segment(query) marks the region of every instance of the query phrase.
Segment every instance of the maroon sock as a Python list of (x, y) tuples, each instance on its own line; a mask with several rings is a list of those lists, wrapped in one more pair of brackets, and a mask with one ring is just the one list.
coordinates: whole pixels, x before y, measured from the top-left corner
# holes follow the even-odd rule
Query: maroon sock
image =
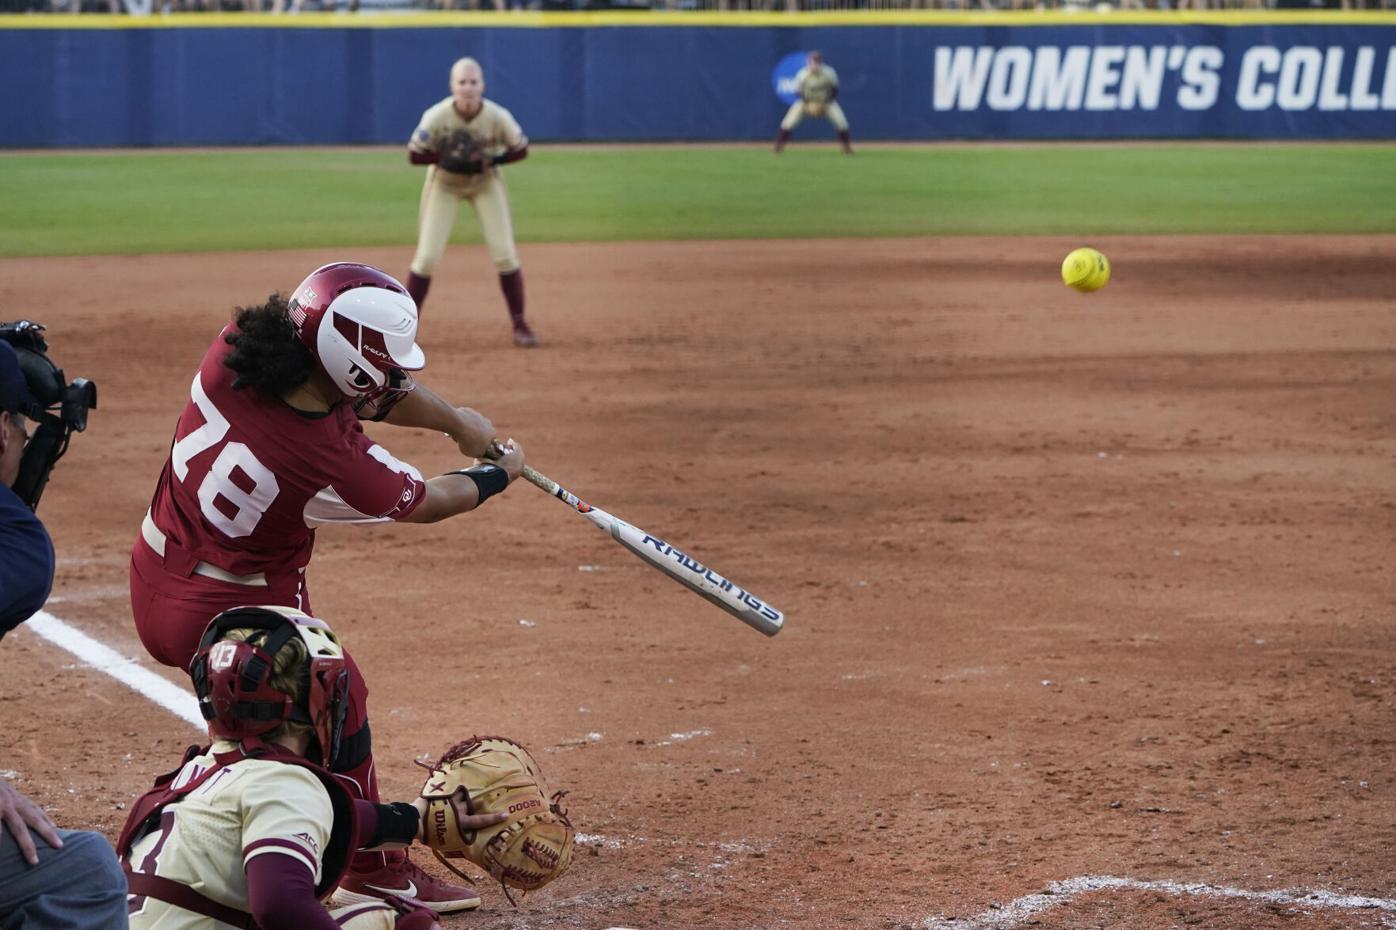
[(837, 134), (842, 144), (844, 152), (848, 154), (852, 154), (851, 136), (848, 131), (842, 131)]
[(789, 139), (791, 134), (788, 130), (779, 129), (775, 142), (774, 149), (778, 154), (782, 150), (784, 146)]
[(500, 273), (499, 278), (501, 289), (505, 298), (512, 323), (516, 330), (528, 328), (524, 318), (525, 309), (524, 284), (521, 268), (511, 272)]
[(427, 276), (420, 276), (413, 272), (409, 272), (407, 283), (407, 291), (417, 305), (420, 314), (431, 283), (431, 278)]

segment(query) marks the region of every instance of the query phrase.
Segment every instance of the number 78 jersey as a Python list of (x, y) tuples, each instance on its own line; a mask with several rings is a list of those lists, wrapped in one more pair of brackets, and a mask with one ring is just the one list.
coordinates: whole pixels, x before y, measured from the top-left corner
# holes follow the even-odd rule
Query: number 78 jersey
[(427, 492), (420, 471), (396, 458), (366, 435), (350, 405), (340, 403), (325, 415), (298, 412), (279, 399), (265, 397), (250, 388), (232, 389), (235, 373), (222, 364), (230, 349), (223, 337), (236, 330), (229, 325), (207, 351), (192, 382), (190, 398), (178, 420), (170, 456), (161, 475), (151, 505), (152, 519), (168, 540), (194, 557), (237, 575), (297, 571), (310, 561), (316, 527), (326, 523), (371, 523), (402, 519), (420, 504)]

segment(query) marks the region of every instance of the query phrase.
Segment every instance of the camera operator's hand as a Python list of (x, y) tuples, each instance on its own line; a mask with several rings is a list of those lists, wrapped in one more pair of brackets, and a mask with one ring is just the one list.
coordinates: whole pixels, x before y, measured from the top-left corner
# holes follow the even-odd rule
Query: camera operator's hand
[[(31, 829), (53, 848), (60, 848), (64, 845), (52, 821), (41, 808), (9, 784), (7, 780), (0, 778), (0, 818), (17, 843), (25, 859), (31, 866), (38, 864), (37, 850), (30, 834)], [(4, 831), (0, 831), (0, 847), (5, 843)]]

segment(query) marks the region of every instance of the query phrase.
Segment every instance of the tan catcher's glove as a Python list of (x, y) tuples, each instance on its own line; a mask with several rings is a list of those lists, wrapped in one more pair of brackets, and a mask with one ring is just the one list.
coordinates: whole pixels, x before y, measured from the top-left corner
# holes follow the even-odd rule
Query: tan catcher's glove
[[(559, 802), (565, 792), (550, 793), (537, 763), (523, 745), (504, 737), (473, 737), (452, 747), (435, 764), (418, 763), (431, 770), (420, 795), (427, 803), (425, 841), (439, 860), (462, 878), (471, 879), (448, 859), (464, 858), (482, 868), (502, 884), (507, 898), (513, 903), (510, 887), (526, 892), (542, 887), (563, 874), (570, 865), (576, 833)], [(451, 799), (460, 794), (470, 814), (507, 813), (509, 819), (479, 831), (462, 831)]]

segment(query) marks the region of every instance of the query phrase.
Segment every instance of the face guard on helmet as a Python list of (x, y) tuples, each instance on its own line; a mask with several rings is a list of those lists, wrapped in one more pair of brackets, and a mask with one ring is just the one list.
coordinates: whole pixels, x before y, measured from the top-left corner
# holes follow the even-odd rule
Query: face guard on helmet
[(407, 372), (423, 369), (426, 357), (415, 341), (419, 314), (414, 301), (396, 279), (376, 268), (358, 263), (335, 263), (318, 268), (295, 289), (288, 303), (288, 315), (300, 341), (309, 350), (319, 366), (364, 419), (380, 419), (415, 386)]
[[(349, 674), (339, 641), (328, 625), (297, 610), (283, 607), (242, 607), (225, 611), (214, 618), (206, 629), (189, 668), (201, 711), (213, 737), (237, 741), (260, 736), (288, 721), (309, 725), (318, 740), (321, 764), (329, 768), (338, 756), (348, 704)], [(294, 637), (302, 639), (309, 657), (299, 671), (303, 699), (296, 701), (270, 684), (276, 653)], [(247, 628), (268, 631), (265, 641), (258, 645), (223, 638), (229, 630)]]

